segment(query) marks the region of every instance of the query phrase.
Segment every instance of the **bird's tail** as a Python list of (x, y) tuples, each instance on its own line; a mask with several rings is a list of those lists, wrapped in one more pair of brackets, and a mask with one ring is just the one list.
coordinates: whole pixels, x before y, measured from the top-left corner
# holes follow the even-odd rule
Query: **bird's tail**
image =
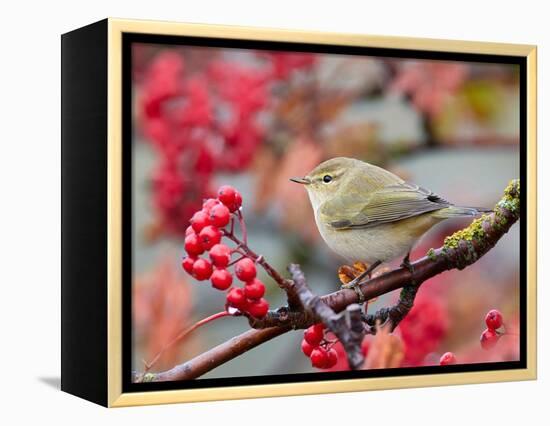
[(472, 217), (479, 216), (484, 213), (489, 213), (494, 210), (488, 208), (474, 207), (448, 206), (450, 207), (439, 210), (434, 213), (434, 216), (443, 219), (458, 217)]

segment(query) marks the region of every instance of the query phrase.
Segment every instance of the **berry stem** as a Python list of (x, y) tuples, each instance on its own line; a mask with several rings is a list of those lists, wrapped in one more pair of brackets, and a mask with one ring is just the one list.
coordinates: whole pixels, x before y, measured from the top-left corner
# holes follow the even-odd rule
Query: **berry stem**
[[(243, 256), (248, 256), (240, 249), (244, 247), (244, 243), (241, 242), (240, 244), (239, 242), (235, 248), (231, 250), (231, 254), (238, 253), (242, 255)], [(228, 236), (226, 232), (224, 235), (227, 236)]]
[(230, 230), (230, 234), (234, 234), (234, 230), (235, 220), (234, 216), (231, 217)]
[(156, 363), (164, 353), (167, 350), (189, 334), (193, 331), (202, 326), (217, 319), (227, 316), (232, 316), (228, 311), (222, 311), (217, 313), (203, 319), (185, 328), (171, 341), (165, 345), (149, 363), (145, 362), (145, 372), (148, 372)]
[(227, 266), (228, 267), (232, 266), (241, 260), (249, 256), (239, 251), (238, 254), (239, 252), (242, 256), (237, 259), (234, 260), (230, 262)]
[[(245, 241), (241, 241), (233, 232), (224, 231), (224, 236), (231, 240), (237, 244), (237, 249), (242, 249), (244, 256), (249, 258), (260, 265), (275, 282), (286, 292), (291, 284), (292, 283), (277, 272), (273, 266), (271, 266), (264, 256), (259, 256), (252, 250), (250, 248)], [(246, 228), (243, 229), (243, 240), (246, 236)], [(241, 222), (242, 216), (240, 210), (239, 209), (238, 216)]]
[(246, 225), (245, 223), (241, 208), (237, 211), (237, 215), (240, 227), (241, 228), (242, 238), (244, 245), (248, 246), (247, 239), (247, 232)]

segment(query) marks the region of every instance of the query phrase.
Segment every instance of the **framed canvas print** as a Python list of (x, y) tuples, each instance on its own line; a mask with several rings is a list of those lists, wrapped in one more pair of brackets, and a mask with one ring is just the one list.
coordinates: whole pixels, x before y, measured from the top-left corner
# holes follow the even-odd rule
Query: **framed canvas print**
[(534, 379), (536, 375), (536, 47), (524, 45), (402, 38), (110, 19), (62, 35), (62, 390), (106, 406), (117, 406)]

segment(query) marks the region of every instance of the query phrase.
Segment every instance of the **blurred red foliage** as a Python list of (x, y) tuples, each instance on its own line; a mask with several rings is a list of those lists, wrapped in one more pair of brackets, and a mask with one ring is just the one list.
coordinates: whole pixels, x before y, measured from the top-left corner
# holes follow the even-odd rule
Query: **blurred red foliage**
[(411, 96), (413, 102), (418, 109), (432, 117), (439, 114), (449, 96), (457, 91), (466, 79), (468, 74), (468, 67), (464, 63), (452, 62), (420, 61), (405, 61), (400, 63), (396, 78), (392, 83), (390, 89)]
[(405, 347), (405, 354), (402, 365), (405, 366), (414, 366), (423, 365), (426, 356), (437, 349), (449, 330), (448, 312), (443, 301), (437, 297), (425, 292), (420, 291), (415, 301), (414, 306), (409, 313), (400, 324), (398, 328)]
[[(238, 172), (248, 167), (264, 137), (264, 129), (259, 123), (258, 114), (270, 106), (272, 86), (291, 76), (294, 70), (307, 68), (316, 61), (313, 54), (275, 53), (255, 52), (257, 63), (249, 64), (229, 60), (221, 56), (213, 56), (198, 69), (187, 70), (185, 56), (180, 52), (168, 49), (158, 52), (140, 74), (138, 104), (138, 122), (145, 137), (156, 150), (160, 158), (152, 180), (153, 204), (159, 216), (156, 232), (168, 232), (183, 236), (191, 214), (200, 209), (203, 199), (211, 197), (213, 193), (211, 182), (214, 173), (227, 172)], [(138, 58), (145, 56), (135, 49)]]

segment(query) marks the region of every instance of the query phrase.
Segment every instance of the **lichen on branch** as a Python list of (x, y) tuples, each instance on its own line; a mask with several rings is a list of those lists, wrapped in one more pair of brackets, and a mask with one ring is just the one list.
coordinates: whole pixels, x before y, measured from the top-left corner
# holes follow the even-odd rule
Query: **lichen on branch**
[(502, 234), (506, 232), (512, 224), (519, 219), (520, 213), (520, 185), (519, 180), (512, 180), (508, 185), (504, 191), (504, 195), (496, 205), (492, 213), (483, 215), (479, 218), (474, 220), (469, 226), (445, 238), (443, 247), (438, 252), (430, 248), (428, 255), (432, 261), (437, 261), (439, 256), (445, 258), (457, 269), (462, 269), (476, 261), (494, 246)]

